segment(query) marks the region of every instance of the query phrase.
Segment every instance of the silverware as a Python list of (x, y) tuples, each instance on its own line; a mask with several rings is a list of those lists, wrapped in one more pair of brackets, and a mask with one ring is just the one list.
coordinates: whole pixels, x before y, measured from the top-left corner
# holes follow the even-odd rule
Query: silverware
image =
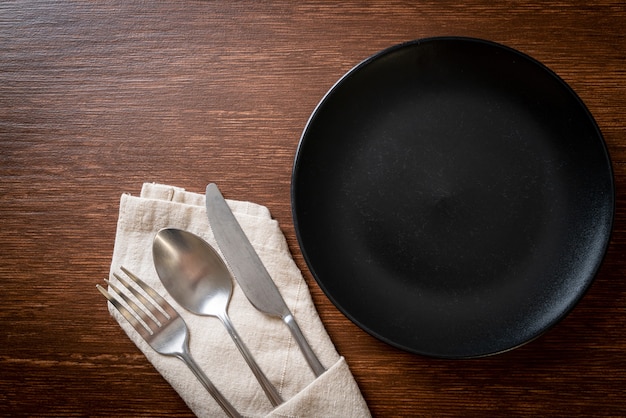
[[(147, 343), (159, 354), (176, 357), (183, 361), (190, 369), (224, 411), (232, 418), (241, 417), (237, 411), (224, 397), (204, 373), (193, 359), (189, 351), (189, 333), (185, 322), (168, 302), (149, 286), (135, 275), (121, 266), (122, 271), (153, 299), (153, 303), (121, 277), (114, 273), (115, 278), (142, 304), (143, 308), (139, 307), (133, 300), (107, 279), (104, 280), (114, 292), (118, 294), (121, 298), (134, 313), (130, 312), (119, 300), (100, 285), (95, 285), (98, 289), (124, 317)], [(148, 312), (155, 317), (156, 321), (149, 316)]]
[(228, 315), (227, 308), (232, 295), (233, 283), (231, 275), (221, 258), (211, 245), (196, 235), (179, 229), (167, 228), (159, 231), (156, 235), (153, 242), (153, 259), (158, 276), (169, 293), (182, 307), (196, 314), (217, 317), (222, 322), (257, 379), (273, 406), (279, 406), (283, 401), (278, 392), (260, 368), (236, 331)]
[(206, 208), (208, 219), (218, 244), (231, 270), (247, 298), (257, 309), (271, 316), (278, 317), (287, 325), (304, 356), (316, 376), (320, 376), (325, 370), (304, 336), (276, 286), (223, 197), (216, 185), (211, 183), (206, 187)]

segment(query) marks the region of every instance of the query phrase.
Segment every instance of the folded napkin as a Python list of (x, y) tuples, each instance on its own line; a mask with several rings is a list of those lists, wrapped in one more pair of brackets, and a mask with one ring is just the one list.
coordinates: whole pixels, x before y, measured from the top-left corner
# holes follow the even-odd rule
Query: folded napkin
[[(275, 385), (285, 402), (274, 409), (219, 319), (195, 315), (181, 307), (167, 294), (156, 273), (152, 257), (152, 241), (157, 231), (166, 227), (174, 227), (192, 232), (202, 237), (220, 252), (207, 221), (204, 203), (204, 195), (187, 192), (181, 188), (149, 183), (145, 183), (139, 197), (122, 194), (111, 272), (120, 273), (119, 266), (124, 266), (144, 280), (171, 303), (184, 319), (190, 331), (190, 350), (193, 357), (215, 385), (242, 415), (249, 417), (369, 417), (370, 413), (344, 358), (337, 353), (316, 311), (306, 284), (291, 256), (286, 242), (277, 222), (273, 220), (267, 208), (253, 203), (229, 200), (227, 201), (297, 320), (305, 336), (327, 371), (318, 378), (313, 374), (288, 329), (280, 319), (270, 317), (256, 310), (247, 299), (235, 281), (228, 312), (240, 336), (270, 381)], [(224, 413), (183, 362), (176, 358), (159, 355), (142, 339), (119, 313), (109, 303), (109, 310), (128, 335), (153, 365), (173, 387), (198, 417), (224, 417)]]

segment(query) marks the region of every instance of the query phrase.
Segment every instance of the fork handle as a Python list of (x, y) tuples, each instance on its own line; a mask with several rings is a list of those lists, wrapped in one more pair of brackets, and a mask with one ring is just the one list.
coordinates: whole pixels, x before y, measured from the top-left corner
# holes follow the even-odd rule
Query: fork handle
[(181, 353), (179, 357), (189, 368), (211, 395), (229, 417), (234, 418), (242, 418), (239, 413), (221, 393), (213, 384), (193, 359), (189, 353)]

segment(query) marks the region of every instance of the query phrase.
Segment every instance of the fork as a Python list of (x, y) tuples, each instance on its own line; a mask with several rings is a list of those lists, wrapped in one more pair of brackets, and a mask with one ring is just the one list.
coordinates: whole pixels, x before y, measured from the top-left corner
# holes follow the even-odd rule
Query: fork
[(113, 275), (144, 307), (139, 307), (133, 300), (107, 279), (104, 280), (109, 286), (127, 305), (136, 315), (132, 314), (115, 296), (98, 284), (97, 288), (107, 299), (124, 317), (147, 343), (159, 354), (177, 357), (185, 363), (224, 411), (228, 415), (233, 418), (240, 418), (241, 416), (237, 411), (219, 391), (200, 368), (190, 354), (189, 345), (189, 332), (185, 322), (171, 305), (153, 289), (137, 276), (121, 266), (122, 271), (143, 290), (146, 294), (152, 298), (152, 302), (120, 276), (114, 273)]

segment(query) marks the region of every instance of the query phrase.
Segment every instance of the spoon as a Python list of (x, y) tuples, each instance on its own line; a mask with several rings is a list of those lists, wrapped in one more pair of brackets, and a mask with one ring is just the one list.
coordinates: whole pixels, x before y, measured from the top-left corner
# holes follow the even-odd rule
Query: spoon
[(273, 406), (277, 406), (283, 402), (277, 390), (265, 375), (254, 359), (236, 331), (226, 311), (232, 294), (233, 282), (230, 272), (221, 258), (211, 245), (198, 236), (189, 232), (172, 228), (167, 228), (159, 231), (154, 238), (153, 247), (153, 259), (158, 276), (169, 293), (182, 307), (198, 315), (213, 316), (219, 318), (227, 330), (269, 399)]

